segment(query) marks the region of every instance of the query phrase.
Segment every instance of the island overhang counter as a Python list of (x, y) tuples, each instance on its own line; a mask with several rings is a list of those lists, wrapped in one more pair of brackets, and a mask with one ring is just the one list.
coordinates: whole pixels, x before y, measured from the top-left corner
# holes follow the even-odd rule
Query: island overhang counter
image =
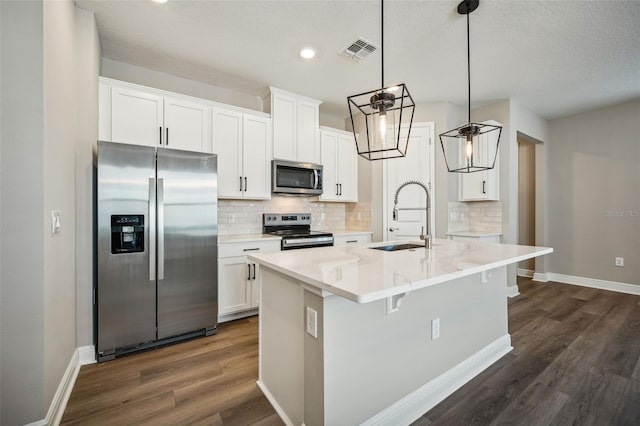
[(339, 246), (254, 254), (249, 257), (259, 265), (258, 277), (261, 293), (259, 328), (259, 386), (285, 423), (294, 425), (409, 424), (512, 349), (507, 327), (506, 265), (550, 253), (552, 248), (437, 240), (432, 248), (394, 251), (375, 250), (381, 243), (356, 246)]

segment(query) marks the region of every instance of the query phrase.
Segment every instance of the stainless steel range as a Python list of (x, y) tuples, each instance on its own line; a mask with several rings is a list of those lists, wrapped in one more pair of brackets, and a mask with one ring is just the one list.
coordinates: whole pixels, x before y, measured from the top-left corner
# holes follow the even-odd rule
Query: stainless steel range
[(281, 214), (279, 213), (265, 213), (263, 216), (263, 233), (268, 234), (282, 236), (281, 250), (285, 250), (327, 246), (333, 246), (334, 242), (333, 234), (329, 232), (311, 230), (311, 213), (305, 213)]

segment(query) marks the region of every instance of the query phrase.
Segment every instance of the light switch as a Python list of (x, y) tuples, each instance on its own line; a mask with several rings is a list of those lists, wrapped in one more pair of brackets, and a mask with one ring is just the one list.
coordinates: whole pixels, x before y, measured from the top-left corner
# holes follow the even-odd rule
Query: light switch
[(52, 235), (60, 232), (61, 230), (61, 212), (57, 210), (53, 210), (52, 212), (51, 210), (51, 233)]

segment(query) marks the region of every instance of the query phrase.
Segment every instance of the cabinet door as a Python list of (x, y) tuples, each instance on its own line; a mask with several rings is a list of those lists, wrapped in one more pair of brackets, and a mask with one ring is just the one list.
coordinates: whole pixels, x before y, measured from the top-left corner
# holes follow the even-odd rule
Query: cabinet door
[(335, 132), (331, 132), (321, 131), (321, 162), (323, 166), (323, 193), (320, 197), (320, 200), (325, 201), (339, 201), (339, 188), (337, 178), (337, 153), (338, 136)]
[(357, 201), (357, 155), (354, 138), (346, 135), (340, 134), (338, 140), (338, 180), (340, 197), (340, 201), (353, 202)]
[(316, 103), (312, 103), (304, 100), (297, 100), (297, 135), (296, 156), (297, 161), (303, 162), (320, 163), (320, 145), (317, 139), (319, 115), (319, 107)]
[(295, 144), (296, 142), (296, 98), (276, 92), (272, 93), (272, 109), (271, 113), (273, 118), (273, 155), (275, 159), (280, 159), (294, 161), (296, 160)]
[(243, 190), (243, 197), (255, 199), (270, 199), (271, 195), (271, 158), (270, 119), (265, 117), (261, 117), (244, 114), (243, 121), (243, 167), (242, 165), (244, 183)]
[(219, 280), (218, 284), (219, 314), (226, 314), (244, 310), (250, 309), (252, 304), (251, 293), (250, 266), (247, 260), (246, 256), (232, 257), (219, 259)]
[(244, 182), (241, 183), (242, 175), (242, 130), (243, 122), (242, 113), (229, 110), (214, 108), (212, 116), (213, 142), (217, 154), (218, 172), (218, 198), (242, 198), (241, 186), (244, 187)]
[(165, 134), (164, 145), (169, 148), (199, 152), (212, 152), (210, 133), (210, 125), (211, 117), (208, 106), (203, 103), (199, 103), (191, 102), (176, 98), (164, 97), (164, 128)]
[(116, 142), (150, 146), (161, 146), (163, 139), (163, 98), (160, 96), (126, 88), (112, 87), (111, 97), (111, 141)]

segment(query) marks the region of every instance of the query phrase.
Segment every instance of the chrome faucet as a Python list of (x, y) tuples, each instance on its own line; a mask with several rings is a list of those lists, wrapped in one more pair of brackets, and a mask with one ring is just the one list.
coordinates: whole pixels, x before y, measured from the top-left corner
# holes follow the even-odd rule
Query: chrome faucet
[[(393, 216), (393, 220), (398, 220), (398, 211), (403, 210), (426, 210), (426, 234), (424, 234), (424, 227), (422, 227), (421, 233), (419, 238), (425, 241), (425, 248), (430, 250), (432, 236), (431, 236), (430, 213), (430, 194), (428, 188), (421, 182), (413, 180), (404, 183), (399, 186), (395, 193), (394, 199)], [(426, 196), (426, 208), (419, 207), (411, 208), (398, 208), (397, 205), (399, 192), (405, 187), (412, 184), (420, 186), (425, 190)]]

